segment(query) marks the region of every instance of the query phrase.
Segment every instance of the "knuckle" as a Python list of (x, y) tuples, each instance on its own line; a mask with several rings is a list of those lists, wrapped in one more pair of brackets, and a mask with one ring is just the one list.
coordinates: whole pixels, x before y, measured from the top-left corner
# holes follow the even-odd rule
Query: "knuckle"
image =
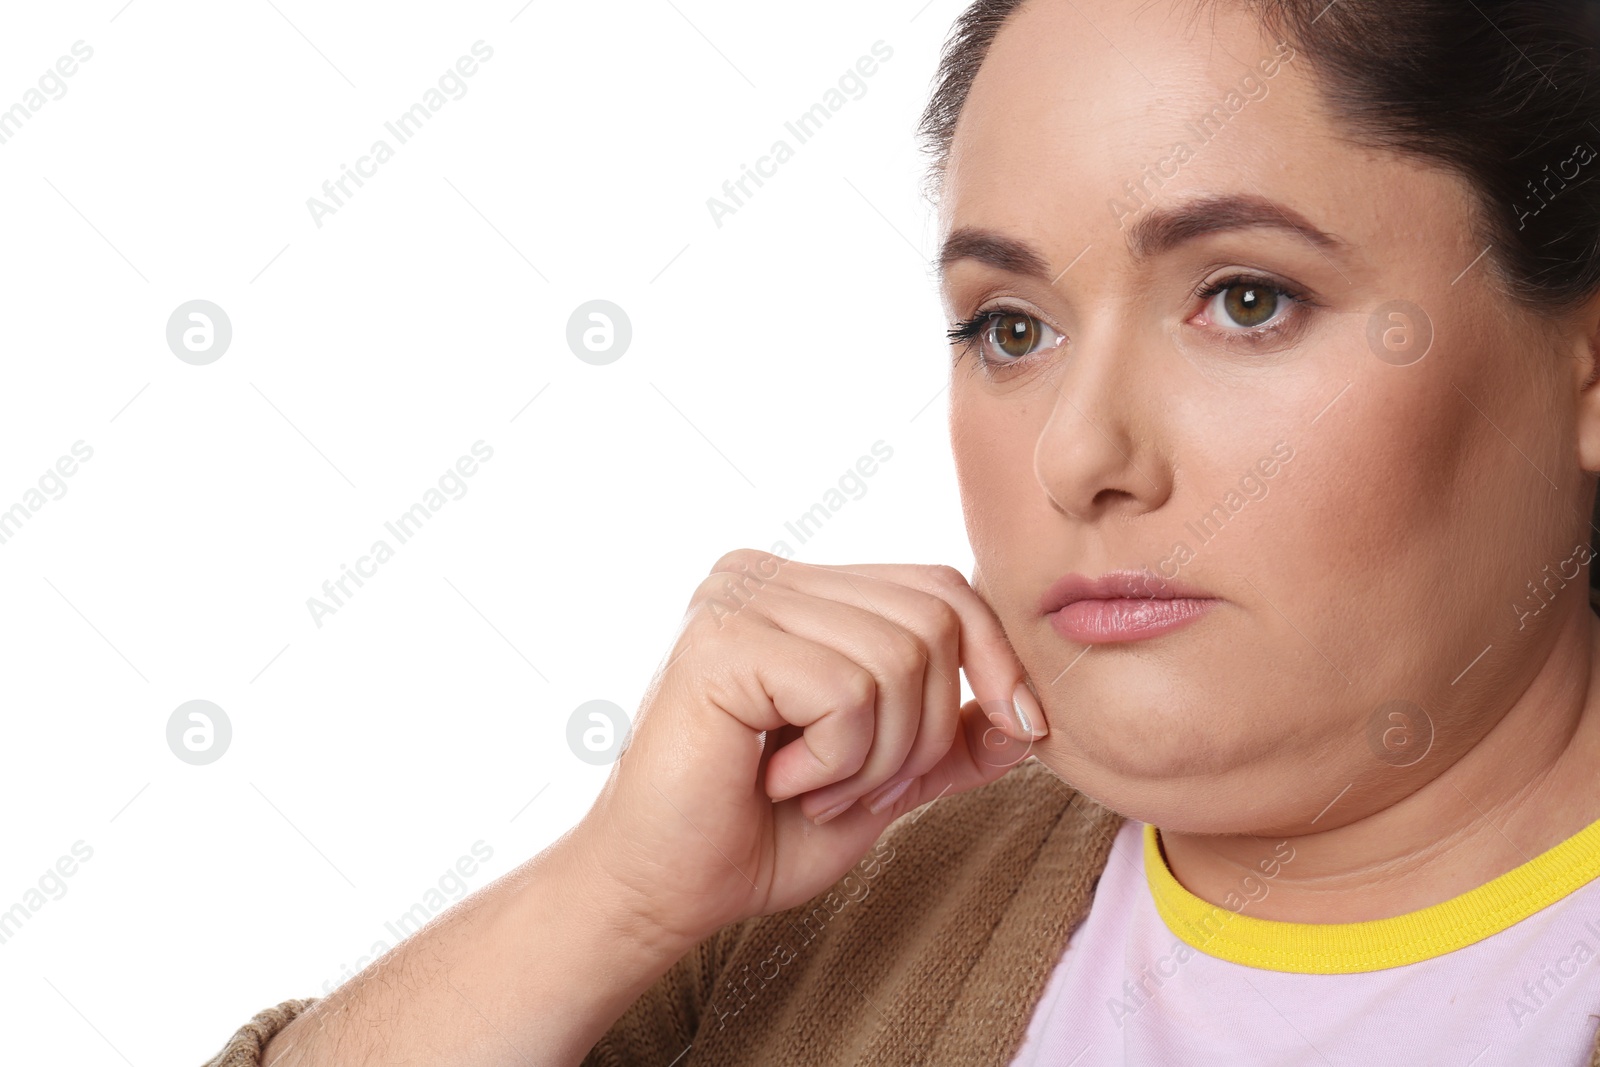
[(725, 596), (735, 587), (732, 576), (726, 572), (711, 572), (697, 584), (690, 604), (697, 608), (709, 601)]
[(698, 585), (690, 602), (691, 609), (704, 605), (719, 625), (724, 616), (736, 613), (753, 600), (761, 589), (772, 583), (778, 577), (781, 566), (788, 560), (774, 554), (751, 549), (741, 548), (724, 554)]
[(872, 748), (872, 716), (870, 711), (850, 710), (841, 713), (849, 720), (855, 734), (859, 735), (852, 744), (847, 745), (839, 756), (835, 769), (842, 776), (854, 775), (865, 766)]
[(722, 657), (710, 657), (698, 660), (692, 666), (693, 681), (691, 685), (696, 694), (713, 708), (727, 711), (753, 705), (752, 679), (748, 671)]
[(954, 716), (929, 715), (923, 718), (915, 741), (896, 777), (916, 777), (926, 773), (938, 765), (954, 745), (961, 730), (960, 720)]
[(764, 580), (775, 577), (780, 567), (789, 560), (773, 553), (751, 548), (743, 547), (724, 553), (713, 566), (710, 573), (715, 574), (719, 572), (752, 573)]
[(850, 714), (870, 716), (875, 705), (878, 686), (876, 680), (868, 670), (857, 666), (834, 681), (834, 698), (841, 710)]
[(965, 589), (969, 587), (965, 575), (959, 570), (948, 564), (931, 564), (926, 566), (927, 576), (936, 587), (948, 589)]
[(961, 618), (959, 612), (947, 601), (933, 596), (928, 616), (930, 626), (931, 644), (938, 649), (952, 648), (958, 644), (961, 630)]
[(879, 657), (888, 675), (901, 684), (919, 683), (928, 659), (919, 637), (915, 634), (901, 633), (887, 644), (884, 651)]
[(742, 547), (723, 553), (712, 566), (710, 573), (714, 575), (718, 572), (738, 569), (739, 562), (747, 560), (754, 550)]
[(705, 577), (697, 586), (688, 606), (688, 626), (701, 631), (719, 631), (730, 618), (738, 615), (753, 599), (755, 590), (741, 575), (728, 572), (715, 572)]

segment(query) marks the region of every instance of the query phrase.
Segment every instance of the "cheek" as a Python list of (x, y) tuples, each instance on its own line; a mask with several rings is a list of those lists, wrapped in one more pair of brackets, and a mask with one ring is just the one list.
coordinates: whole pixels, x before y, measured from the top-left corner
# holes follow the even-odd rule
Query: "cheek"
[[(1028, 435), (1024, 429), (1031, 417), (1027, 402), (1011, 403), (982, 395), (978, 390), (955, 386), (952, 391), (949, 413), (949, 437), (959, 485), (969, 520), (981, 519), (986, 501), (1011, 491), (1006, 483), (1032, 477), (1032, 453), (1036, 435)], [(963, 368), (958, 368), (957, 375), (965, 373)]]
[(1306, 503), (1320, 518), (1318, 539), (1326, 546), (1336, 569), (1360, 582), (1362, 573), (1392, 581), (1408, 579), (1480, 586), (1492, 578), (1481, 570), (1485, 545), (1490, 545), (1503, 566), (1541, 536), (1554, 501), (1544, 470), (1561, 482), (1558, 440), (1562, 435), (1549, 416), (1559, 384), (1549, 373), (1549, 355), (1487, 340), (1492, 332), (1470, 337), (1459, 331), (1440, 335), (1423, 364), (1404, 368), (1374, 363), (1363, 368), (1352, 389), (1350, 409), (1339, 420), (1323, 420), (1308, 443), (1306, 473), (1318, 483)]
[(1506, 361), (1541, 358), (1537, 353), (1514, 352), (1459, 331), (1439, 337), (1423, 364), (1401, 368), (1375, 362), (1359, 367), (1346, 397), (1303, 433), (1271, 517), (1254, 532), (1248, 556), (1235, 562), (1261, 574), (1261, 591), (1293, 618), (1309, 642), (1358, 682), (1364, 696), (1417, 695), (1438, 677), (1447, 682), (1487, 644), (1503, 637), (1487, 631), (1507, 618), (1508, 574), (1521, 571), (1559, 501), (1522, 453), (1543, 461), (1548, 442), (1520, 439), (1515, 426), (1527, 426), (1550, 380), (1536, 373), (1512, 384), (1504, 369)]
[[(1048, 407), (1039, 401), (993, 397), (954, 385), (950, 407), (950, 439), (968, 538), (977, 564), (990, 576), (989, 593), (998, 594), (1002, 589), (993, 579), (1014, 573), (1013, 554), (1023, 548), (1031, 535), (1022, 533), (1027, 518), (1049, 508), (1034, 474), (1034, 453), (1040, 433), (1035, 424), (1048, 416)], [(958, 376), (965, 373), (964, 366), (957, 369)]]
[(1304, 536), (1331, 571), (1346, 577), (1382, 573), (1398, 565), (1413, 564), (1445, 548), (1450, 528), (1459, 521), (1462, 498), (1467, 493), (1473, 440), (1472, 413), (1453, 390), (1393, 388), (1380, 370), (1353, 389), (1347, 416), (1306, 435), (1305, 464), (1296, 470)]

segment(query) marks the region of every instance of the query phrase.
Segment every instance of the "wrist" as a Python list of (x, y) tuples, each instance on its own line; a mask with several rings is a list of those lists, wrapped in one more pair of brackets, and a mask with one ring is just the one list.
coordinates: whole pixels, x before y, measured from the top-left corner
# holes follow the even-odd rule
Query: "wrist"
[(556, 895), (524, 901), (536, 911), (553, 907), (582, 917), (582, 923), (609, 946), (630, 946), (638, 965), (651, 970), (665, 970), (716, 929), (706, 928), (688, 915), (673, 915), (664, 909), (660, 896), (649, 891), (648, 885), (628, 878), (616, 870), (608, 854), (615, 851), (615, 845), (598, 840), (587, 820), (550, 847), (544, 857), (551, 863), (551, 879), (540, 879), (540, 885), (558, 889)]

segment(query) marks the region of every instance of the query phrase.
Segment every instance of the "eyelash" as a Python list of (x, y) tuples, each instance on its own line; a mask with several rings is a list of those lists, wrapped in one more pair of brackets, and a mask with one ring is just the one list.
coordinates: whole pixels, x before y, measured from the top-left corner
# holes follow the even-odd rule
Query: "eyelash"
[(1026, 360), (993, 360), (984, 353), (984, 334), (994, 319), (1006, 316), (1019, 316), (1038, 320), (1037, 316), (1023, 309), (1008, 304), (979, 310), (971, 317), (953, 324), (947, 333), (950, 344), (959, 346), (956, 352), (957, 361), (962, 355), (971, 354), (975, 355), (974, 368), (992, 373), (1005, 368), (1013, 367)]
[[(1237, 272), (1208, 285), (1202, 284), (1192, 294), (1193, 298), (1209, 303), (1215, 296), (1234, 288), (1250, 287), (1267, 291), (1281, 298), (1287, 298), (1291, 310), (1278, 316), (1268, 325), (1251, 328), (1223, 328), (1224, 343), (1254, 347), (1275, 339), (1284, 330), (1293, 327), (1304, 314), (1302, 308), (1315, 303), (1301, 291), (1262, 275), (1251, 272)], [(975, 353), (977, 363), (987, 370), (1016, 366), (1031, 358), (992, 360), (983, 351), (983, 334), (994, 318), (1012, 315), (1038, 319), (1035, 315), (1019, 307), (1002, 305), (979, 310), (971, 317), (955, 323), (947, 331), (949, 343), (961, 346), (958, 354)]]

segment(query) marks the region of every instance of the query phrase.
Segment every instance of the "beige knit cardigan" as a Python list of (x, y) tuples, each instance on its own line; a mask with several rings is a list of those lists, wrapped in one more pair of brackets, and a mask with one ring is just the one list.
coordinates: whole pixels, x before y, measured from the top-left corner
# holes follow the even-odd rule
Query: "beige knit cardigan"
[[(1010, 1062), (1072, 930), (1084, 919), (1122, 818), (1074, 790), (1032, 757), (988, 786), (930, 802), (894, 820), (870, 855), (827, 892), (794, 909), (729, 925), (700, 943), (643, 993), (609, 1029), (585, 1058), (581, 1067), (803, 1067), (915, 1065), (1003, 1066)], [(205, 1067), (258, 1067), (261, 1049), (277, 1031), (316, 1000), (288, 1000), (253, 1017)], [(523, 1050), (530, 1063), (543, 1066), (537, 1050)], [(1600, 1067), (1599, 1039), (1588, 1062)]]

